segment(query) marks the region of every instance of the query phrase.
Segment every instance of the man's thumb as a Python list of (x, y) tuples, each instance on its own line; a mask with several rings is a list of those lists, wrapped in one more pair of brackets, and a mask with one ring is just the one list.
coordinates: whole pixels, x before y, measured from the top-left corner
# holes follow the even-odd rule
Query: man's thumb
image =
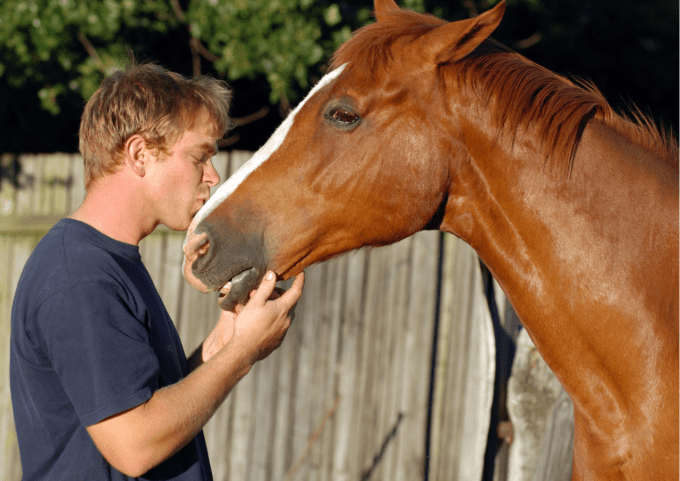
[(269, 299), (275, 288), (277, 280), (276, 274), (272, 271), (268, 271), (264, 277), (252, 298), (251, 301), (256, 300), (256, 303), (263, 304)]

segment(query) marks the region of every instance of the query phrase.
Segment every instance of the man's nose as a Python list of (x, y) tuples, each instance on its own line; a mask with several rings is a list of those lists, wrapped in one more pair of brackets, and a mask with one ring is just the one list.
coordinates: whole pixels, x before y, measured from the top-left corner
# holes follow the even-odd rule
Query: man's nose
[(211, 160), (209, 160), (206, 165), (206, 168), (204, 172), (204, 182), (209, 184), (212, 187), (216, 185), (220, 182), (220, 178), (218, 173), (215, 168)]

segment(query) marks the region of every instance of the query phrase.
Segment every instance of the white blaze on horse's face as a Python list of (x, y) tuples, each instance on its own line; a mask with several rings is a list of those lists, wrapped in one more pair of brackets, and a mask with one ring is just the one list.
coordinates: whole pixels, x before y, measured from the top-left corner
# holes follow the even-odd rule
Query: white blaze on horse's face
[(243, 166), (221, 185), (212, 197), (206, 203), (195, 216), (188, 230), (184, 246), (193, 235), (194, 229), (204, 219), (218, 206), (233, 193), (242, 182), (261, 165), (281, 146), (292, 126), (297, 113), (302, 107), (313, 95), (340, 75), (347, 64), (344, 64), (330, 73), (326, 74), (308, 94), (305, 98), (277, 129), (272, 136)]

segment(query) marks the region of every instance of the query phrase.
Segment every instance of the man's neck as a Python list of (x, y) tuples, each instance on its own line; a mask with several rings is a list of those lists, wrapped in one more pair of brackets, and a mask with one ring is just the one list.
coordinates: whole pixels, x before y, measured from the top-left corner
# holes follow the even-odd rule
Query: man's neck
[(81, 205), (69, 217), (87, 224), (113, 239), (137, 246), (141, 240), (152, 232), (158, 224), (148, 213), (148, 209), (145, 209), (145, 201), (142, 190), (131, 185), (137, 180), (120, 172), (114, 174), (110, 174), (98, 179), (89, 186), (85, 199)]

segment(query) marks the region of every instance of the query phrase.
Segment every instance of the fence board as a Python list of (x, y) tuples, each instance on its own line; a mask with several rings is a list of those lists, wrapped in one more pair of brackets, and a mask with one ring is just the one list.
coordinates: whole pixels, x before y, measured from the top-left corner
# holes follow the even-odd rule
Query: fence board
[(0, 414), (0, 478), (9, 480), (20, 479), (21, 469), (11, 406), (11, 400), (9, 388), (9, 376), (2, 374), (9, 373), (9, 348), (10, 318), (11, 304), (15, 285), (13, 264), (14, 260), (13, 255), (16, 238), (3, 235), (0, 239), (0, 374)]
[(435, 397), (433, 405), (432, 452), (430, 478), (434, 480), (445, 479), (475, 480), (481, 478), (493, 391), (495, 356), (495, 347), (493, 343), (493, 328), (482, 290), (478, 261), (471, 248), (458, 239), (447, 236), (444, 246), (444, 264), (442, 284), (442, 301), (435, 386)]
[[(14, 289), (12, 274), (13, 255), (12, 257), (14, 237), (3, 235), (0, 239), (0, 354), (0, 406), (0, 478), (9, 480), (20, 479), (21, 469), (12, 412), (9, 385), (9, 355), (10, 317), (12, 298), (12, 293)], [(15, 188), (9, 180), (0, 178), (0, 193), (1, 205), (0, 213), (4, 216), (13, 213), (15, 206)], [(3, 167), (11, 161), (8, 157), (1, 158)]]
[(70, 155), (71, 164), (69, 183), (70, 188), (69, 195), (69, 204), (68, 213), (72, 212), (76, 210), (82, 202), (85, 197), (84, 168), (83, 158), (78, 154)]
[(574, 422), (573, 403), (566, 392), (562, 389), (555, 403), (540, 447), (537, 462), (533, 474), (532, 481), (571, 481), (572, 471), (573, 445), (574, 437)]
[(508, 383), (508, 411), (513, 424), (513, 443), (510, 447), (507, 480), (512, 481), (530, 481), (567, 480), (571, 478), (571, 464), (573, 441), (573, 406), (560, 383), (540, 355), (525, 330), (522, 330), (517, 340), (517, 351), (512, 368), (512, 374)]
[(24, 155), (21, 161), (21, 173), (19, 177), (20, 188), (16, 190), (15, 199), (16, 203), (14, 213), (18, 215), (34, 215), (38, 213), (35, 207), (38, 202), (38, 198), (40, 194), (39, 182), (41, 171), (41, 162), (39, 162), (40, 157), (33, 155)]
[[(398, 464), (399, 478), (405, 480), (424, 479), (425, 459), (416, 455), (407, 445), (418, 440), (427, 438), (427, 425), (421, 422), (416, 413), (429, 412), (429, 398), (421, 394), (430, 391), (431, 360), (437, 324), (433, 323), (438, 313), (437, 298), (431, 295), (439, 289), (439, 277), (431, 274), (438, 270), (440, 261), (440, 235), (437, 231), (413, 237), (413, 265), (423, 268), (410, 270), (410, 301), (406, 309), (407, 342), (404, 355), (408, 367), (401, 402), (401, 408), (406, 414), (403, 429), (408, 435), (407, 441), (401, 441), (396, 459), (401, 460)], [(434, 319), (432, 324), (428, 326), (423, 324), (422, 319)], [(415, 359), (421, 361), (416, 363)]]

